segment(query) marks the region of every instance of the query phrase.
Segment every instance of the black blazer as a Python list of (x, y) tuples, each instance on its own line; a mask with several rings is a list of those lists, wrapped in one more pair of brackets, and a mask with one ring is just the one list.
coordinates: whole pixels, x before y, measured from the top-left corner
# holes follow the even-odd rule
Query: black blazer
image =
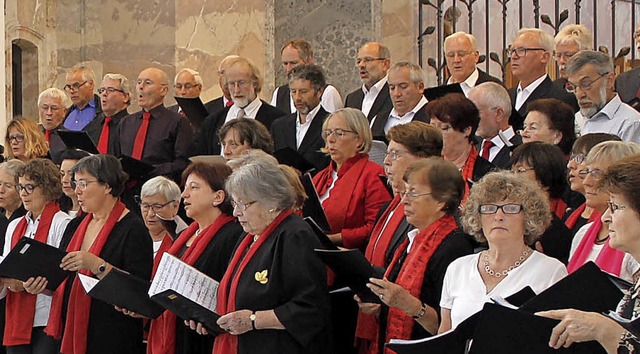
[[(513, 109), (508, 123), (513, 126), (515, 130), (522, 130), (524, 119), (527, 113), (527, 107), (528, 103), (538, 99), (547, 98), (556, 98), (568, 104), (573, 108), (574, 112), (578, 112), (579, 108), (575, 95), (564, 90), (555, 85), (548, 75), (543, 82), (533, 91), (519, 110)], [(511, 101), (513, 107), (515, 104), (517, 90), (517, 86), (508, 89)]]
[[(196, 141), (194, 151), (196, 155), (219, 155), (221, 151), (221, 144), (218, 138), (218, 132), (224, 123), (230, 107), (226, 107), (216, 114), (210, 114), (204, 121), (200, 135)], [(285, 115), (286, 114), (277, 108), (270, 105), (262, 100), (262, 104), (257, 113), (255, 119), (265, 125), (269, 129), (275, 120)]]
[(637, 67), (629, 71), (622, 73), (616, 78), (615, 83), (615, 90), (619, 95), (623, 102), (628, 103), (636, 97), (640, 88), (640, 67)]
[[(115, 154), (115, 145), (119, 143), (118, 138), (118, 134), (117, 130), (119, 124), (122, 119), (129, 114), (126, 108), (121, 111), (116, 113), (112, 118), (112, 120), (109, 125), (108, 154)], [(102, 130), (104, 122), (106, 117), (104, 112), (99, 113), (83, 130), (87, 132), (93, 142), (97, 147)]]
[[(388, 120), (390, 114), (393, 107), (387, 111), (382, 111), (376, 116), (371, 129), (374, 140), (379, 140), (387, 142), (386, 135), (384, 131), (384, 128)], [(423, 121), (421, 122), (429, 123), (430, 121), (426, 111), (427, 103), (417, 111), (412, 120)]]
[[(392, 103), (390, 96), (388, 83), (385, 83), (375, 100), (367, 116), (368, 120), (370, 121), (376, 116), (380, 113), (386, 111), (390, 112), (393, 108)], [(361, 86), (359, 88), (347, 95), (345, 102), (345, 107), (355, 108), (358, 109), (362, 109), (362, 104), (364, 97), (364, 93)]]
[(276, 119), (271, 126), (271, 134), (273, 138), (275, 150), (278, 150), (287, 147), (294, 149), (308, 161), (313, 164), (317, 172), (321, 171), (329, 165), (330, 160), (329, 156), (319, 150), (325, 145), (321, 135), (323, 122), (329, 114), (323, 107), (320, 107), (301, 143), (299, 148), (297, 148), (296, 137), (296, 127), (297, 113), (292, 114)]
[(503, 85), (503, 82), (499, 79), (495, 77), (488, 74), (482, 70), (478, 68), (479, 75), (477, 80), (475, 84), (476, 86), (482, 83), (487, 82), (494, 82)]
[[(510, 168), (511, 163), (510, 162), (511, 156), (511, 152), (518, 146), (522, 144), (522, 138), (517, 132), (509, 141), (512, 145), (511, 147), (504, 145), (498, 152), (492, 161), (490, 161), (494, 166), (500, 169), (506, 169)], [(482, 141), (481, 138), (476, 147), (481, 154)]]
[(211, 114), (216, 114), (221, 111), (225, 108), (223, 96), (221, 96), (208, 102), (204, 103), (205, 108), (206, 108), (208, 113)]

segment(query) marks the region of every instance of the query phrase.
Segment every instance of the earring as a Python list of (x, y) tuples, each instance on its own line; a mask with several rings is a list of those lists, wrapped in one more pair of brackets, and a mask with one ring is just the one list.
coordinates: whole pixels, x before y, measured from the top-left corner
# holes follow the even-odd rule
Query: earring
[(212, 203), (214, 207), (216, 207), (221, 203), (217, 203), (216, 202)]
[(273, 213), (275, 210), (275, 208), (273, 208), (269, 210), (269, 213)]

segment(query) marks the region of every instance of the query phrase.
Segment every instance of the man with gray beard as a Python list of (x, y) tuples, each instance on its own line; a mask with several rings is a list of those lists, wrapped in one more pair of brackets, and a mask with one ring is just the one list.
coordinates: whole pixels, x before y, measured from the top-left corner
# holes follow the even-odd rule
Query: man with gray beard
[(568, 81), (566, 87), (568, 92), (573, 92), (577, 98), (580, 109), (575, 115), (576, 125), (580, 127), (581, 135), (592, 133), (607, 133), (617, 135), (624, 141), (640, 142), (640, 113), (622, 101), (614, 89), (615, 74), (612, 59), (606, 54), (595, 51), (580, 51), (567, 62), (565, 69)]

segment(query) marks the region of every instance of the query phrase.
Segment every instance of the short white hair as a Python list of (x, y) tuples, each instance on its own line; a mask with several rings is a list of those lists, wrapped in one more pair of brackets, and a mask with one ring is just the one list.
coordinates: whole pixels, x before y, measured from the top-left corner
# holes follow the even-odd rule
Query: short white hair
[(165, 177), (161, 176), (157, 176), (150, 179), (144, 183), (141, 189), (140, 196), (143, 197), (149, 197), (155, 195), (160, 195), (164, 196), (167, 202), (172, 201), (180, 201), (181, 197), (181, 192), (179, 186), (173, 181)]
[(528, 33), (532, 33), (537, 35), (539, 39), (540, 46), (550, 53), (552, 53), (555, 47), (554, 42), (554, 38), (548, 33), (540, 29), (536, 28), (521, 28), (517, 33), (517, 37)]
[(124, 75), (115, 73), (108, 73), (103, 76), (102, 82), (103, 81), (108, 80), (119, 81), (118, 88), (125, 92), (126, 94), (130, 94), (130, 90), (128, 82), (128, 80)]
[(178, 81), (178, 76), (185, 72), (186, 72), (190, 74), (194, 77), (194, 79), (198, 85), (203, 86), (203, 80), (199, 72), (195, 70), (188, 68), (182, 68), (176, 75), (174, 79), (174, 83)]
[(484, 82), (474, 87), (469, 91), (469, 95), (477, 92), (480, 96), (480, 101), (485, 104), (490, 108), (498, 107), (502, 108), (505, 116), (509, 117), (512, 110), (511, 100), (507, 90), (500, 84), (493, 82)]
[(47, 97), (51, 98), (58, 99), (63, 108), (68, 109), (72, 104), (72, 103), (69, 97), (63, 90), (54, 87), (43, 90), (39, 95), (37, 103), (39, 107), (41, 103), (43, 98)]
[(471, 34), (467, 33), (463, 31), (458, 31), (446, 37), (444, 41), (444, 48), (446, 49), (448, 44), (451, 40), (461, 38), (466, 38), (470, 43), (472, 52), (473, 51), (478, 51), (478, 47), (476, 37)]
[(580, 50), (593, 50), (593, 39), (591, 33), (587, 27), (581, 24), (571, 24), (562, 28), (555, 37), (555, 45), (562, 44), (566, 44), (573, 43), (577, 44)]

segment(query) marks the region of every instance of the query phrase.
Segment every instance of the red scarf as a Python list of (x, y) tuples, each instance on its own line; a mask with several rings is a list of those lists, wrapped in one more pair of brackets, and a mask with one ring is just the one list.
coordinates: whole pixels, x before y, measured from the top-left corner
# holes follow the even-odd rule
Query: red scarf
[[(567, 266), (567, 270), (570, 275), (588, 261), (588, 258), (593, 248), (598, 234), (602, 226), (601, 213), (594, 209), (592, 217), (596, 214), (593, 222), (579, 244)], [(607, 240), (598, 255), (595, 261), (599, 268), (609, 273), (619, 276), (621, 269), (625, 253), (609, 246), (609, 240)]]
[(462, 203), (464, 203), (469, 195), (470, 189), (469, 184), (474, 182), (473, 179), (473, 173), (475, 165), (476, 160), (478, 157), (478, 152), (474, 145), (471, 145), (471, 149), (469, 155), (461, 172), (461, 175), (465, 183), (465, 189), (464, 194), (462, 199)]
[[(86, 353), (86, 340), (90, 317), (90, 308), (92, 299), (85, 293), (79, 280), (73, 279), (68, 304), (66, 323), (64, 327), (64, 332), (62, 336), (62, 303), (64, 299), (64, 290), (66, 286), (66, 282), (56, 290), (53, 297), (49, 320), (45, 331), (48, 335), (58, 339), (62, 338), (62, 344), (61, 353)], [(125, 205), (118, 200), (105, 223), (87, 252), (99, 256), (103, 247), (120, 217), (126, 209)], [(93, 218), (93, 214), (88, 214), (77, 228), (67, 249), (67, 252), (80, 251), (89, 223)], [(91, 272), (83, 269), (80, 273), (91, 276)]]
[[(253, 235), (249, 234), (245, 237), (235, 252), (233, 257), (218, 288), (218, 294), (216, 311), (219, 315), (223, 315), (236, 311), (236, 295), (238, 288), (238, 283), (245, 268), (255, 254), (272, 233), (282, 222), (286, 218), (292, 214), (292, 209), (286, 209), (279, 214), (260, 236), (252, 247)], [(213, 354), (236, 354), (238, 350), (238, 336), (233, 335), (226, 333), (217, 335), (214, 343)]]
[[(6, 298), (6, 323), (3, 342), (4, 346), (12, 346), (30, 344), (33, 324), (35, 313), (36, 299), (37, 295), (27, 293), (26, 291), (20, 292), (16, 292), (8, 291)], [(40, 218), (34, 237), (35, 240), (43, 243), (47, 242), (48, 237), (53, 218), (60, 209), (58, 204), (53, 200), (45, 205)], [(28, 223), (27, 220), (28, 215), (24, 215), (19, 221), (13, 233), (11, 241), (11, 248), (15, 247), (21, 238), (25, 235)]]
[[(169, 311), (165, 311), (160, 317), (151, 321), (151, 325), (148, 338), (147, 354), (171, 354), (175, 353), (176, 343), (176, 328), (177, 318), (175, 314)], [(202, 254), (211, 241), (225, 225), (236, 220), (233, 216), (221, 214), (213, 223), (202, 231), (181, 258), (181, 260), (190, 265), (194, 264)], [(195, 233), (200, 226), (194, 221), (188, 228), (184, 230), (176, 240), (168, 251), (171, 255), (177, 255), (186, 243)], [(157, 260), (162, 256), (158, 253)]]
[[(430, 258), (440, 245), (445, 238), (458, 227), (454, 219), (451, 215), (445, 215), (430, 225), (425, 229), (418, 233), (413, 241), (413, 245), (399, 271), (395, 284), (399, 285), (408, 291), (413, 297), (420, 298), (424, 278)], [(387, 318), (387, 327), (385, 330), (385, 343), (392, 339), (410, 339), (415, 321), (411, 316), (398, 309), (390, 306)], [(408, 237), (395, 252), (393, 259), (384, 276), (387, 277), (409, 245)], [(377, 337), (372, 343), (369, 353), (380, 353)], [(393, 354), (393, 351), (385, 349), (385, 353)], [(380, 335), (380, 331), (376, 332)]]
[(561, 219), (563, 218), (566, 212), (567, 206), (566, 202), (565, 202), (560, 198), (554, 198), (552, 199), (551, 200), (550, 207), (552, 212)]
[[(346, 191), (353, 191), (355, 186), (358, 182), (369, 160), (367, 154), (358, 153), (344, 162), (344, 163), (337, 172), (338, 177), (334, 185), (334, 190), (344, 190), (345, 193), (332, 193), (322, 204), (331, 227), (331, 233), (338, 233), (343, 229), (346, 217), (353, 197), (353, 193), (346, 193)], [(333, 182), (332, 172), (337, 168), (335, 162), (332, 161), (330, 166), (315, 176), (313, 180), (319, 196), (325, 194)], [(331, 205), (342, 206), (338, 208), (327, 208), (325, 204), (331, 198)], [(346, 187), (341, 188), (341, 186), (350, 186)]]
[[(565, 223), (568, 229), (573, 230), (577, 222), (580, 218), (586, 207), (586, 203), (583, 203), (583, 204), (576, 208), (569, 216), (566, 220)], [(587, 222), (588, 223), (592, 222), (594, 219), (594, 215), (599, 214), (597, 213), (592, 213)]]

